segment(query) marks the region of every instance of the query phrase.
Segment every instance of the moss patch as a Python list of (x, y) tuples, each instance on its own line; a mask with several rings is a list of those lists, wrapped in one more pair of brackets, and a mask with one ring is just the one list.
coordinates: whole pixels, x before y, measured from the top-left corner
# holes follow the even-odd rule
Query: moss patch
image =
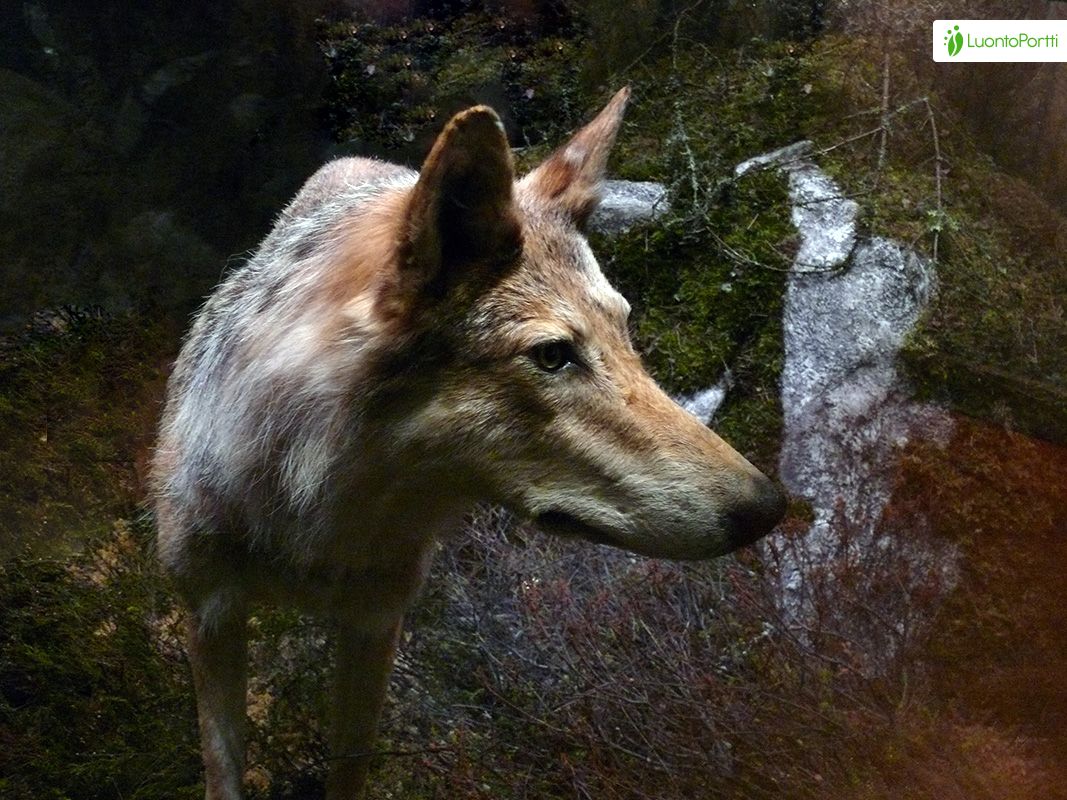
[[(930, 93), (901, 56), (889, 58), (891, 118), (883, 152), (880, 126), (884, 62), (877, 57), (876, 41), (828, 37), (815, 44), (811, 57), (823, 78), (815, 83), (811, 96), (818, 111), (811, 121), (816, 144), (832, 149), (820, 158), (825, 167), (860, 202), (865, 229), (911, 244), (932, 259), (936, 251), (939, 291), (902, 352), (903, 362), (921, 396), (943, 401), (961, 410), (1053, 440), (1067, 441), (1067, 249), (1067, 219), (1022, 181), (1009, 177), (978, 148), (948, 104)], [(941, 154), (942, 182), (940, 205), (935, 171), (937, 148)]]
[(26, 547), (38, 552), (75, 546), (93, 531), (106, 531), (117, 516), (129, 515), (143, 493), (144, 458), (152, 438), (157, 400), (162, 393), (167, 355), (176, 345), (176, 336), (169, 324), (147, 315), (132, 315), (110, 318), (76, 315), (63, 321), (64, 331), (29, 335), (10, 341), (0, 353), (0, 459), (5, 477), (0, 488), (0, 557)]
[(1038, 197), (1030, 187), (997, 171), (989, 162), (970, 152), (959, 159), (971, 165), (954, 172), (949, 221), (942, 238), (939, 293), (904, 351), (905, 362), (926, 396), (948, 400), (962, 410), (1053, 441), (1067, 442), (1067, 219)]
[(80, 557), (66, 561), (20, 556), (0, 562), (0, 750), (0, 794), (13, 800), (36, 798), (191, 798), (199, 796), (199, 761), (191, 690), (177, 638), (177, 616), (157, 574), (148, 546), (152, 526), (145, 523), (121, 524), (94, 538), (92, 546)]
[(177, 617), (151, 556), (152, 526), (136, 512), (143, 493), (142, 479), (167, 357), (177, 341), (170, 326), (148, 315), (112, 317), (64, 311), (52, 314), (50, 329), (7, 340), (0, 354), (0, 452), (5, 478), (0, 490), (0, 751), (0, 794), (10, 798), (193, 797), (199, 770), (190, 691), (176, 631)]
[(735, 381), (714, 427), (762, 467), (773, 472), (782, 427), (778, 382), (783, 360), (781, 321), (785, 278), (796, 244), (784, 178), (768, 171), (735, 180), (732, 168), (745, 158), (802, 138), (812, 116), (805, 87), (814, 79), (813, 64), (799, 44), (763, 44), (721, 55), (705, 48), (683, 48), (635, 71), (633, 107), (614, 155), (617, 173), (627, 178), (660, 180), (670, 186), (672, 209), (667, 219), (649, 230), (638, 230), (614, 241), (594, 241), (604, 269), (634, 305), (634, 336), (655, 377), (672, 392), (689, 392), (713, 385), (729, 368)]

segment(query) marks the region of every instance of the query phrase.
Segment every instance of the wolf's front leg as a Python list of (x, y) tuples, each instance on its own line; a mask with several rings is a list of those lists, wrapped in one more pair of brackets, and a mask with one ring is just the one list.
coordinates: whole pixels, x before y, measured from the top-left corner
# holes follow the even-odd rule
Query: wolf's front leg
[(205, 800), (240, 800), (244, 763), (244, 734), (246, 711), (247, 659), (247, 624), (245, 612), (231, 614), (222, 620), (205, 621), (195, 613), (190, 615), (187, 630), (187, 643), (196, 694), (203, 759), (205, 767)]
[(333, 705), (331, 710), (330, 733), (331, 767), (327, 781), (326, 800), (352, 800), (359, 797), (368, 772), (378, 722), (393, 662), (401, 624), (399, 619), (378, 633), (367, 633), (350, 626), (343, 626), (338, 635)]

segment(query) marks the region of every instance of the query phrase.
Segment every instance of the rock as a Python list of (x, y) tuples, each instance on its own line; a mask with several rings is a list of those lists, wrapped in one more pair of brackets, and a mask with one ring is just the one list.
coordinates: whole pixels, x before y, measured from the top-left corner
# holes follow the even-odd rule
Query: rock
[(789, 173), (791, 194), (793, 199), (792, 220), (801, 235), (801, 244), (793, 265), (795, 272), (815, 272), (835, 269), (844, 266), (856, 245), (856, 220), (858, 206), (853, 200), (843, 197), (835, 183), (816, 166), (809, 162), (798, 162), (782, 168)]
[(785, 358), (782, 375), (782, 398), (785, 428), (781, 460), (781, 473), (789, 488), (813, 501), (817, 518), (829, 519), (838, 503), (843, 503), (849, 519), (873, 528), (892, 487), (880, 484), (879, 471), (889, 461), (891, 448), (907, 440), (907, 416), (915, 409), (898, 383), (896, 355), (935, 289), (935, 275), (932, 265), (913, 251), (883, 238), (858, 241), (856, 230), (857, 205), (807, 155), (811, 144), (803, 142), (744, 163), (779, 167), (788, 175), (793, 221), (802, 240), (788, 282), (783, 322)]
[(912, 402), (895, 369), (897, 353), (933, 291), (933, 272), (929, 263), (907, 248), (885, 239), (877, 238), (858, 244), (846, 272), (796, 275), (790, 277), (783, 320), (786, 356), (782, 374), (782, 399), (785, 427), (781, 456), (781, 474), (788, 487), (812, 501), (818, 530), (824, 530), (840, 504), (849, 521), (865, 534), (872, 534), (891, 495), (893, 456), (919, 426), (937, 429), (938, 411)]
[(811, 164), (810, 155), (813, 145), (809, 140), (803, 140), (774, 151), (759, 155), (745, 161), (735, 167), (734, 171), (735, 177), (742, 177), (755, 169), (770, 168), (787, 168), (794, 164), (802, 163)]
[(731, 374), (728, 370), (714, 386), (687, 396), (681, 396), (674, 398), (676, 402), (699, 419), (706, 425), (710, 424), (715, 415), (725, 399), (727, 392), (732, 386), (733, 381)]
[(638, 224), (653, 221), (668, 210), (667, 189), (663, 184), (655, 182), (642, 182), (619, 180), (608, 180), (604, 184), (601, 202), (590, 221), (591, 228), (600, 233), (610, 236), (622, 234)]
[(857, 396), (851, 403), (859, 413), (885, 402), (896, 382), (895, 357), (934, 289), (934, 273), (929, 263), (912, 251), (884, 238), (873, 238), (857, 246), (847, 270), (840, 273), (803, 274), (803, 267), (790, 277), (783, 320), (786, 343), (786, 360), (782, 376), (782, 400), (787, 418), (797, 418), (813, 403), (824, 403), (826, 396), (849, 384)]
[[(879, 586), (879, 575), (863, 573), (870, 586), (856, 588), (871, 609), (908, 608), (892, 592), (906, 592), (932, 573), (940, 573), (942, 586), (953, 585), (954, 554), (917, 535), (925, 521), (910, 517), (908, 532), (886, 530), (882, 516), (894, 490), (895, 464), (901, 448), (914, 436), (946, 441), (952, 429), (947, 415), (936, 407), (915, 403), (896, 372), (897, 354), (936, 288), (934, 265), (911, 249), (885, 238), (858, 238), (856, 227), (857, 205), (810, 159), (811, 143), (802, 142), (743, 162), (734, 172), (740, 177), (757, 168), (777, 168), (788, 176), (793, 221), (802, 240), (788, 279), (783, 320), (785, 359), (781, 380), (784, 427), (779, 474), (789, 490), (811, 502), (814, 520), (808, 536), (796, 542), (783, 559), (782, 601), (786, 612), (805, 625), (810, 590), (805, 587), (812, 564), (826, 570), (836, 558), (854, 565), (868, 558), (882, 570), (891, 561), (901, 574)], [(870, 656), (865, 668), (877, 673), (903, 643), (893, 631), (859, 627), (845, 612), (836, 621), (823, 620), (854, 642), (862, 642)]]
[(840, 189), (810, 158), (811, 142), (803, 141), (749, 160), (735, 167), (735, 175), (740, 177), (757, 168), (779, 168), (789, 176), (792, 205), (792, 220), (801, 237), (801, 245), (792, 267), (798, 272), (828, 270), (844, 265), (855, 246), (857, 205), (854, 201), (842, 195)]

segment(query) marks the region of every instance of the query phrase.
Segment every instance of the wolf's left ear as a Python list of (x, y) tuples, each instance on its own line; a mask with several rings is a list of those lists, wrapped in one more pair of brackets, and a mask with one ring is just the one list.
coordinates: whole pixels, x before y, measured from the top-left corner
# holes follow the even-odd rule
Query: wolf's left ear
[(409, 198), (400, 239), (400, 277), (402, 289), (412, 293), (427, 292), (439, 296), (460, 279), (462, 270), (477, 267), (484, 269), (514, 261), (521, 246), (521, 227), (513, 201), (514, 168), (511, 153), (501, 120), (493, 110), (484, 106), (476, 106), (454, 116), (436, 140), (422, 167), (419, 178)]
[(559, 209), (572, 218), (579, 227), (583, 226), (598, 204), (608, 158), (621, 124), (630, 94), (629, 86), (618, 91), (597, 117), (575, 134), (568, 143), (557, 150), (545, 161), (521, 180), (519, 190), (533, 193), (552, 206)]

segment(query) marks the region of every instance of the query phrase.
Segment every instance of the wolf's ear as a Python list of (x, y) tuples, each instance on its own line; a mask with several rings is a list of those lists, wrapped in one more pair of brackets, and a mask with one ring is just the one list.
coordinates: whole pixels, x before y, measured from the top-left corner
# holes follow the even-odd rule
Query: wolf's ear
[(439, 296), (460, 279), (463, 268), (491, 268), (514, 261), (521, 246), (521, 227), (513, 201), (514, 168), (511, 153), (501, 121), (493, 110), (484, 106), (476, 106), (454, 116), (436, 140), (424, 163), (407, 205), (400, 241), (400, 280), (403, 291), (412, 293), (427, 292)]
[(520, 183), (521, 190), (533, 193), (549, 204), (561, 210), (572, 218), (579, 227), (583, 226), (598, 204), (608, 158), (621, 124), (630, 92), (629, 87), (624, 87), (617, 93), (599, 114), (537, 168), (525, 176)]

